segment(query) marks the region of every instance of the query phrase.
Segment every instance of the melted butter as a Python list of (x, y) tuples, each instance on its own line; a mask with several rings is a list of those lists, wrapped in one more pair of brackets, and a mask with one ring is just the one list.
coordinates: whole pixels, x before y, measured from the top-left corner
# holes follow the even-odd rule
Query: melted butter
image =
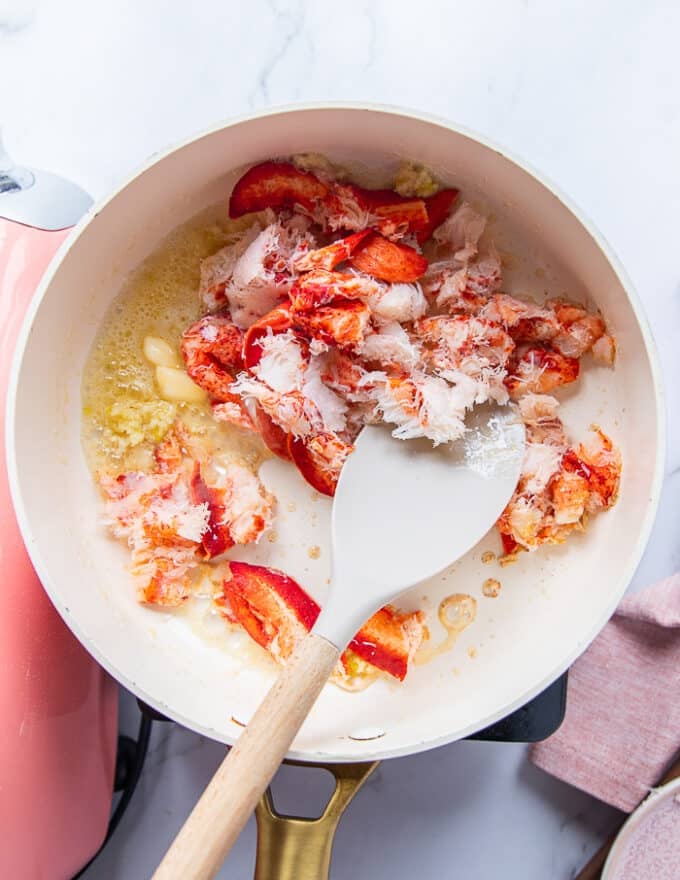
[(181, 606), (170, 613), (180, 618), (183, 622), (200, 640), (224, 652), (233, 658), (238, 658), (238, 662), (244, 667), (260, 669), (270, 674), (276, 672), (279, 668), (268, 652), (256, 643), (239, 625), (231, 623), (220, 611), (209, 596), (195, 593), (190, 599)]
[(364, 672), (350, 679), (333, 676), (328, 680), (342, 690), (353, 693), (360, 692), (366, 689), (381, 677), (381, 671), (375, 668), (373, 670)]
[(385, 677), (385, 673), (360, 658), (349, 648), (345, 654), (345, 664), (343, 673), (338, 674), (339, 665), (331, 676), (330, 681), (343, 690), (350, 692), (358, 692), (363, 691), (381, 677)]
[(253, 221), (229, 221), (222, 205), (207, 209), (173, 232), (130, 276), (111, 304), (98, 331), (84, 369), (82, 384), (82, 443), (88, 465), (92, 471), (147, 469), (152, 465), (152, 450), (176, 418), (181, 418), (191, 432), (205, 440), (210, 450), (254, 468), (268, 455), (259, 439), (212, 419), (208, 402), (197, 404), (172, 403), (161, 400), (155, 381), (154, 367), (144, 358), (143, 343), (147, 335), (161, 337), (178, 355), (181, 334), (202, 312), (197, 294), (201, 259), (217, 251)]
[(438, 619), (448, 634), (438, 645), (430, 645), (426, 642), (418, 651), (414, 658), (414, 662), (420, 666), (451, 650), (461, 633), (471, 625), (476, 618), (477, 604), (475, 598), (467, 594), (454, 594), (441, 601), (438, 610)]

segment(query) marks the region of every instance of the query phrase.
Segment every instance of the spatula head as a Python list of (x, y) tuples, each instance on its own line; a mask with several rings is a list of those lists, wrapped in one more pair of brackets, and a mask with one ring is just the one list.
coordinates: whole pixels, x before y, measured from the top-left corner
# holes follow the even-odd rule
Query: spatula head
[(334, 500), (332, 518), (333, 568), (330, 597), (314, 629), (342, 648), (371, 614), (405, 590), (443, 570), (467, 552), (487, 533), (503, 510), (517, 485), (524, 453), (525, 437), (524, 426), (514, 406), (489, 405), (475, 408), (466, 423), (468, 431), (459, 442), (433, 447), (429, 440), (396, 441), (386, 426), (365, 427), (356, 442), (356, 448), (343, 467)]

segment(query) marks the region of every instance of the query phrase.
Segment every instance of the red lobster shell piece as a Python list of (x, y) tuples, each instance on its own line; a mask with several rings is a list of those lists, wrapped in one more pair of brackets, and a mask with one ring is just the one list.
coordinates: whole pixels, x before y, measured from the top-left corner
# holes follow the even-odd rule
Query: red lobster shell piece
[(354, 267), (378, 279), (392, 283), (403, 282), (407, 283), (414, 282), (424, 274), (428, 266), (428, 260), (414, 249), (404, 244), (391, 241), (379, 234), (374, 233), (361, 243), (349, 260)]
[[(288, 658), (301, 638), (313, 627), (321, 608), (295, 580), (278, 570), (242, 562), (230, 562), (231, 577), (224, 581), (222, 598), (216, 601), (224, 609), (227, 603), (231, 611), (224, 610), (225, 615), (242, 626), (259, 645), (269, 651), (279, 663)], [(400, 680), (405, 678), (412, 649), (408, 628), (423, 621), (421, 612), (403, 613), (390, 606), (384, 606), (359, 631), (348, 647), (350, 651), (377, 668)]]
[(271, 208), (275, 210), (298, 205), (310, 213), (318, 201), (324, 198), (329, 189), (315, 175), (297, 168), (291, 163), (268, 161), (252, 167), (239, 179), (232, 192), (229, 204), (229, 216), (234, 219), (249, 213)]

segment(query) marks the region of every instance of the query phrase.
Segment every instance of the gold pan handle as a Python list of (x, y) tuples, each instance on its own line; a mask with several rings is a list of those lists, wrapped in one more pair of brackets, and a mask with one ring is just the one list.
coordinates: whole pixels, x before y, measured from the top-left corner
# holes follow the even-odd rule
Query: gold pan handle
[(258, 830), (257, 853), (254, 880), (328, 880), (331, 856), (335, 832), (340, 819), (350, 802), (377, 766), (379, 762), (340, 764), (311, 764), (295, 762), (287, 762), (306, 767), (314, 767), (329, 771), (335, 778), (336, 784), (335, 789), (322, 815), (315, 819), (286, 816), (276, 812), (270, 790), (266, 791), (255, 809)]

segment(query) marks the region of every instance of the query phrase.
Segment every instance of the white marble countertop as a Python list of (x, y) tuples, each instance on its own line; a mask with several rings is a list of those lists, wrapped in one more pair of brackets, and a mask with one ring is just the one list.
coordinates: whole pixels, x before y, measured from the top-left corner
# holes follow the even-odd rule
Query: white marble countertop
[[(350, 0), (332, 4), (300, 0), (209, 0), (192, 4), (158, 0), (93, 3), (82, 0), (0, 0), (0, 119), (7, 147), (18, 161), (64, 174), (98, 197), (152, 153), (220, 119), (280, 103), (331, 100), (369, 100), (419, 108), (451, 118), (498, 141), (530, 161), (572, 195), (611, 241), (641, 294), (658, 341), (666, 374), (680, 376), (680, 260), (678, 242), (680, 115), (677, 47), (680, 7), (668, 0), (641, 3), (630, 0), (494, 0), (475, 2), (424, 0)], [(528, 765), (524, 746), (465, 743), (384, 764), (355, 801), (338, 831), (332, 878), (453, 877), (564, 880), (573, 876), (616, 820), (617, 813)], [(113, 841), (87, 876), (89, 880), (133, 880), (147, 876), (222, 756), (223, 748), (174, 725), (157, 725), (139, 790)], [(650, 545), (632, 586), (640, 586), (680, 568), (680, 408), (671, 400), (669, 461), (660, 512)], [(252, 821), (218, 876), (244, 878), (252, 876), (255, 828)], [(284, 807), (311, 797), (306, 772), (285, 769), (276, 785)], [(123, 699), (121, 727), (132, 734), (137, 720), (130, 696)]]

